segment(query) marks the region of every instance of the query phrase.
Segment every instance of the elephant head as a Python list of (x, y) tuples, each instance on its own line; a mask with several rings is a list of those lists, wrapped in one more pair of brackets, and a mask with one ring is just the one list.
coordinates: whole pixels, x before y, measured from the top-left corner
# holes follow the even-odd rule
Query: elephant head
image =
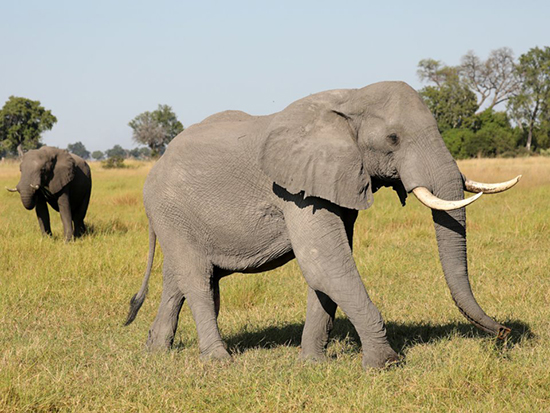
[(74, 177), (75, 162), (73, 158), (67, 151), (51, 147), (43, 147), (37, 150), (30, 150), (24, 154), (20, 166), (21, 178), (15, 189), (7, 189), (11, 191), (19, 191), (22, 203), (26, 209), (30, 210), (35, 207), (37, 199), (37, 191), (41, 191), (49, 195), (54, 195), (60, 192)]
[[(480, 196), (483, 191), (490, 193), (499, 192), (516, 184), (520, 177), (501, 185), (480, 184), (465, 179), (444, 143), (434, 118), (415, 90), (403, 82), (381, 82), (356, 90), (339, 90), (319, 93), (295, 102), (274, 117), (262, 138), (259, 159), (262, 170), (277, 184), (294, 193), (303, 192), (307, 196), (321, 197), (344, 207), (358, 210), (368, 208), (373, 202), (372, 193), (382, 186), (392, 186), (398, 193), (404, 205), (408, 193), (414, 193), (422, 203), (432, 209), (441, 264), (453, 299), (464, 316), (475, 325), (502, 338), (511, 331), (488, 317), (475, 300), (469, 283), (466, 250), (466, 221), (465, 206)], [(464, 189), (480, 194), (464, 200)]]

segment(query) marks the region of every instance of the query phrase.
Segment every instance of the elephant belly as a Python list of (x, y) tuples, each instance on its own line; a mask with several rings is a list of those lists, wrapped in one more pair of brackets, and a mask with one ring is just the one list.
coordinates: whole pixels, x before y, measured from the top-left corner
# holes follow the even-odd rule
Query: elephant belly
[(226, 216), (228, 224), (209, 228), (211, 232), (211, 261), (215, 266), (229, 271), (248, 272), (260, 272), (275, 268), (285, 263), (294, 257), (282, 213), (272, 206), (266, 204), (258, 207), (254, 213), (245, 214), (246, 220), (241, 216)]
[[(273, 191), (273, 183), (264, 175), (250, 158), (242, 155), (246, 151), (240, 150), (230, 157), (232, 145), (225, 145), (223, 152), (217, 151), (216, 145), (198, 155), (186, 157), (179, 153), (177, 159), (167, 151), (151, 171), (144, 188), (144, 200), (147, 213), (161, 242), (163, 237), (192, 245), (195, 252), (204, 253), (213, 265), (227, 271), (253, 271), (290, 260), (292, 251), (282, 211), (282, 201)], [(189, 148), (185, 155), (192, 153), (193, 148)]]

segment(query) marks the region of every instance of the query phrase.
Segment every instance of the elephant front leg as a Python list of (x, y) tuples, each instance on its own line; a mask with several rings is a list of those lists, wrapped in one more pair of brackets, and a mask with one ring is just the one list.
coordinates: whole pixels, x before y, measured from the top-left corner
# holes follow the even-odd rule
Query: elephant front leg
[(325, 358), (325, 349), (328, 342), (328, 338), (333, 326), (335, 314), (337, 306), (327, 295), (320, 291), (316, 291), (308, 287), (308, 295), (306, 320), (302, 337), (302, 347), (300, 357), (305, 360), (318, 361), (323, 361)]
[(44, 235), (52, 235), (50, 224), (50, 220), (48, 208), (47, 204), (44, 198), (40, 196), (38, 196), (35, 208), (41, 232)]
[(68, 190), (66, 188), (59, 197), (57, 201), (58, 203), (59, 211), (63, 225), (64, 229), (64, 235), (67, 242), (73, 240), (73, 234), (72, 215), (70, 203)]
[[(303, 202), (289, 202), (284, 212), (292, 247), (307, 283), (311, 289), (323, 292), (343, 310), (357, 330), (361, 340), (363, 351), (363, 366), (382, 368), (388, 363), (397, 360), (398, 356), (390, 346), (387, 340), (385, 327), (381, 314), (370, 299), (360, 277), (354, 262), (345, 227), (341, 217), (339, 208), (329, 203), (325, 205), (318, 198), (314, 209), (312, 204), (308, 205)], [(311, 336), (319, 337), (319, 332)]]
[[(326, 360), (325, 351), (328, 342), (329, 335), (333, 327), (337, 305), (327, 295), (322, 292), (308, 288), (308, 294), (306, 320), (302, 337), (302, 347), (300, 357), (305, 360), (318, 361), (322, 361)], [(350, 249), (352, 249), (354, 224), (359, 211), (354, 210), (342, 209), (342, 216)]]

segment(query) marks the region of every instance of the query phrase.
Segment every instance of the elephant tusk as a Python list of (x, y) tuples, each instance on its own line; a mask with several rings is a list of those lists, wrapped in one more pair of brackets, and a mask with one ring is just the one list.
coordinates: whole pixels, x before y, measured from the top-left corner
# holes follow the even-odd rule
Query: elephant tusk
[(17, 188), (10, 188), (6, 187), (6, 190), (10, 192), (18, 192)]
[(492, 194), (502, 192), (507, 190), (511, 188), (518, 183), (522, 176), (520, 175), (515, 178), (511, 180), (505, 182), (492, 184), (484, 183), (477, 182), (466, 179), (465, 178), (464, 187), (466, 191), (474, 193), (478, 193), (482, 192), (488, 194)]
[(427, 188), (423, 187), (417, 187), (412, 191), (421, 203), (428, 207), (432, 209), (439, 210), (448, 211), (461, 208), (466, 206), (470, 204), (479, 198), (483, 193), (483, 192), (478, 193), (478, 194), (467, 199), (452, 201), (443, 200), (437, 197), (430, 192)]
[(36, 190), (37, 190), (41, 187), (39, 185), (31, 184), (30, 183), (30, 187)]

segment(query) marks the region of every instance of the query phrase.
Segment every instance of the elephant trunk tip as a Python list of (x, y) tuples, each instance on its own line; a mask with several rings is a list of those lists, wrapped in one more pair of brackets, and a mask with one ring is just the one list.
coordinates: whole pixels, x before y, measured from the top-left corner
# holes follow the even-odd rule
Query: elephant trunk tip
[(503, 340), (506, 338), (507, 338), (511, 331), (511, 329), (507, 327), (503, 326), (501, 326), (500, 328), (499, 326), (497, 337), (498, 339)]
[(489, 333), (495, 334), (499, 340), (504, 340), (511, 333), (511, 328), (502, 325), (486, 315), (486, 314), (480, 309), (476, 301), (475, 305), (481, 313), (481, 317), (473, 317), (470, 312), (468, 312), (454, 300), (459, 310), (466, 318), (470, 322), (477, 327)]

